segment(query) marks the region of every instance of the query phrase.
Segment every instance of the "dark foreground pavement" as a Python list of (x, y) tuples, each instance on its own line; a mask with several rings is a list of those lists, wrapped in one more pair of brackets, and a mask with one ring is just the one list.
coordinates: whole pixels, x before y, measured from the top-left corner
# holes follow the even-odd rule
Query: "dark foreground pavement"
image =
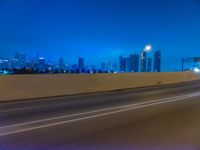
[(200, 81), (186, 83), (160, 86), (125, 90), (101, 93), (73, 96), (59, 97), (25, 101), (4, 103), (0, 103), (0, 150), (63, 150), (67, 149), (86, 150), (98, 150), (127, 149), (152, 150), (156, 149), (163, 150), (200, 150)]

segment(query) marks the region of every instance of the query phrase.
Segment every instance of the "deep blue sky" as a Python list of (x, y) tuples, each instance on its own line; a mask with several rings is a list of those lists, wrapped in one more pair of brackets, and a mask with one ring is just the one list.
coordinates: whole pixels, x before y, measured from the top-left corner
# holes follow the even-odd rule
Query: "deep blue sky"
[(0, 56), (7, 57), (13, 56), (15, 52), (20, 51), (25, 52), (29, 55), (36, 55), (37, 51), (50, 59), (55, 60), (61, 56), (65, 58), (66, 62), (76, 62), (76, 59), (79, 55), (85, 57), (87, 64), (96, 64), (108, 60), (118, 61), (118, 56), (122, 54), (127, 55), (135, 52), (140, 53), (145, 45), (149, 43), (153, 45), (154, 50), (161, 49), (163, 58), (163, 70), (176, 70), (180, 68), (180, 58), (188, 56), (200, 56), (200, 0), (0, 0)]

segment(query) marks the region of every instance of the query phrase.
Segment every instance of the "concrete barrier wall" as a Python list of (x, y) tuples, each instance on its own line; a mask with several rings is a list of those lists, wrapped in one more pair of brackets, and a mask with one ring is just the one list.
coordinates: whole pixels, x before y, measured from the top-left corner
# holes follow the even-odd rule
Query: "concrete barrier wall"
[(88, 93), (95, 92), (108, 91), (120, 89), (132, 88), (137, 87), (151, 86), (161, 84), (165, 84), (183, 82), (189, 81), (196, 80), (200, 79), (200, 74), (197, 74), (189, 72), (178, 72), (174, 73), (138, 73), (116, 74), (68, 74), (46, 75), (16, 75), (0, 76), (0, 101), (4, 101), (25, 99), (46, 97), (66, 95)]

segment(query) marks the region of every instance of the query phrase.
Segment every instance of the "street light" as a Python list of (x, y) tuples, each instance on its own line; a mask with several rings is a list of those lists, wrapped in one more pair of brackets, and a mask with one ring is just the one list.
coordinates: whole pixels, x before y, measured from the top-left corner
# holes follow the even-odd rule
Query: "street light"
[(152, 46), (150, 45), (146, 45), (142, 53), (142, 57), (141, 68), (142, 66), (141, 72), (147, 72), (145, 71), (151, 72), (152, 68), (151, 70), (152, 66), (152, 59), (151, 58), (147, 58), (147, 53), (151, 51), (152, 50)]
[(150, 45), (146, 45), (144, 49), (145, 52), (148, 52), (152, 50), (152, 46)]

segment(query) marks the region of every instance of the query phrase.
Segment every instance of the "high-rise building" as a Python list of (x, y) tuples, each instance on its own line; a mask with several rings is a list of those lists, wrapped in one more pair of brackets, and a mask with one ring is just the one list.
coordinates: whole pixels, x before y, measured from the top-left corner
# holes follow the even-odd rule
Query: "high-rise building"
[(65, 65), (64, 58), (60, 58), (59, 61), (59, 65), (58, 63), (59, 67), (60, 72), (61, 70), (65, 70)]
[(9, 69), (10, 68), (9, 64), (9, 60), (8, 59), (4, 59), (3, 62), (3, 66), (5, 69)]
[(70, 69), (70, 65), (68, 64), (65, 65), (66, 71), (69, 71)]
[(78, 60), (78, 66), (79, 70), (83, 70), (84, 68), (84, 58), (81, 58), (81, 56)]
[(116, 71), (118, 70), (117, 63), (113, 63), (112, 65), (112, 69), (114, 72), (118, 72)]
[(106, 70), (107, 72), (111, 72), (112, 68), (112, 63), (110, 62), (106, 62)]
[(130, 55), (128, 61), (128, 70), (127, 68), (128, 72), (138, 72), (139, 70), (139, 55), (137, 54), (132, 54), (134, 55)]
[(20, 52), (16, 53), (14, 58), (18, 60), (18, 68), (22, 68), (26, 67), (26, 55), (23, 53), (18, 53)]
[(106, 70), (106, 63), (101, 63), (101, 71), (105, 72)]
[(96, 71), (96, 66), (94, 65), (90, 65), (89, 70), (92, 71)]
[(155, 51), (154, 56), (154, 72), (161, 72), (161, 51), (159, 50), (157, 51)]
[(110, 72), (108, 73), (113, 72), (117, 72), (118, 71), (117, 68), (117, 64), (109, 61), (110, 62), (102, 63), (101, 66), (101, 71), (106, 72)]
[(133, 72), (139, 72), (139, 55), (138, 54), (134, 54), (133, 57)]
[(0, 72), (3, 68), (3, 60), (4, 59), (0, 58)]
[(119, 72), (126, 72), (126, 58), (125, 58), (121, 56), (119, 58)]
[(10, 64), (10, 69), (16, 69), (18, 66), (18, 59), (13, 59), (15, 58), (11, 59)]
[(30, 63), (31, 67), (33, 70), (37, 70), (38, 68), (38, 62), (35, 58), (31, 58), (33, 59), (30, 59)]
[(141, 57), (141, 72), (146, 72), (147, 70), (147, 52), (143, 51), (145, 52), (142, 52)]
[(152, 71), (152, 59), (150, 58), (148, 58), (147, 65), (148, 63), (147, 67), (147, 71), (150, 72)]
[(74, 64), (71, 66), (71, 70), (76, 71), (78, 69), (78, 65), (77, 64)]
[(45, 66), (45, 58), (43, 57), (39, 57), (38, 62), (38, 69), (41, 71), (45, 71), (46, 67)]
[(125, 72), (131, 72), (131, 63), (132, 63), (129, 56), (127, 57), (125, 57)]
[(130, 55), (128, 58), (127, 64), (128, 63), (127, 67), (128, 67), (127, 71), (129, 72), (133, 72), (134, 68), (134, 55)]
[(46, 63), (46, 69), (48, 72), (52, 72), (55, 68), (55, 67), (51, 61), (50, 61)]

